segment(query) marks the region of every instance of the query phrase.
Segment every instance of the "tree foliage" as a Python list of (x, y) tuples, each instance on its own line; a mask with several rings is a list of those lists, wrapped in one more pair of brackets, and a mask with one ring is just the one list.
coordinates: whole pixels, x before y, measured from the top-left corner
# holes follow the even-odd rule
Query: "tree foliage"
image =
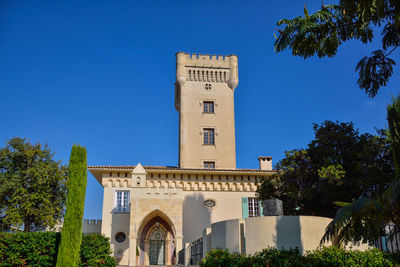
[(17, 231), (23, 228), (24, 231), (36, 231), (54, 227), (63, 216), (66, 196), (66, 187), (67, 169), (58, 161), (53, 160), (53, 154), (47, 145), (38, 144), (32, 144), (26, 139), (19, 138), (15, 137), (7, 141), (6, 146), (0, 150), (0, 230), (5, 231)]
[(283, 26), (283, 29), (279, 29), (279, 34), (274, 45), (275, 51), (280, 52), (288, 48), (292, 50), (293, 55), (307, 58), (316, 55), (319, 57), (332, 57), (337, 54), (338, 48), (343, 42), (353, 39), (359, 40), (363, 43), (370, 43), (374, 38), (374, 28), (379, 27), (382, 31), (382, 48), (372, 52), (371, 56), (362, 58), (357, 65), (356, 69), (359, 73), (359, 78), (357, 82), (360, 88), (364, 90), (369, 97), (374, 97), (382, 86), (386, 86), (393, 73), (393, 68), (395, 61), (389, 57), (400, 44), (400, 1), (396, 0), (339, 0), (337, 5), (322, 5), (320, 10), (310, 15), (305, 5), (304, 8), (304, 17), (297, 17), (293, 19), (283, 19), (278, 21), (277, 26)]
[(336, 214), (334, 219), (328, 226), (322, 242), (326, 240), (337, 239), (339, 244), (351, 242), (367, 242), (371, 244), (377, 240), (381, 236), (385, 225), (390, 223), (394, 226), (392, 230), (389, 234), (391, 238), (400, 233), (400, 97), (393, 99), (393, 103), (387, 107), (389, 130), (389, 138), (393, 154), (395, 170), (394, 177), (394, 181), (384, 190), (383, 194), (378, 195), (374, 198), (361, 197), (351, 203), (345, 205)]
[(394, 173), (392, 158), (389, 142), (387, 140), (385, 131), (380, 130), (374, 135), (367, 133), (360, 134), (354, 127), (353, 123), (343, 123), (326, 121), (319, 125), (314, 124), (315, 137), (308, 145), (306, 149), (298, 149), (286, 152), (286, 157), (276, 164), (276, 168), (282, 171), (272, 177), (264, 179), (259, 186), (257, 191), (261, 199), (278, 198), (284, 202), (284, 213), (288, 215), (312, 215), (334, 217), (338, 208), (334, 203), (338, 201), (351, 202), (361, 196), (368, 197), (374, 197), (382, 193), (393, 179)]
[(78, 266), (79, 262), (79, 252), (81, 244), (82, 233), (82, 222), (84, 211), (84, 207), (87, 179), (87, 161), (86, 148), (75, 145), (72, 148), (69, 165), (68, 193), (67, 200), (67, 207), (63, 226), (61, 234), (61, 241), (59, 251), (57, 258), (57, 266), (61, 267), (66, 266), (72, 266), (70, 267)]

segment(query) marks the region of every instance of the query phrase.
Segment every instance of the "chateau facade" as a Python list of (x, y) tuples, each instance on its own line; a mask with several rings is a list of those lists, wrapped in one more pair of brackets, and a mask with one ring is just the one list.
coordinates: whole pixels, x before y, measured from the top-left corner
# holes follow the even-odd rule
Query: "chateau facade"
[(262, 216), (262, 208), (255, 194), (258, 179), (274, 174), (271, 157), (259, 157), (260, 169), (236, 169), (234, 103), (234, 92), (238, 84), (238, 60), (236, 55), (224, 56), (196, 55), (178, 52), (176, 59), (175, 107), (179, 114), (179, 166), (175, 167), (137, 165), (131, 166), (88, 166), (89, 170), (104, 188), (103, 209), (101, 232), (110, 238), (113, 251), (120, 265), (164, 265), (177, 264), (178, 254), (187, 244), (202, 237), (204, 229), (216, 222)]

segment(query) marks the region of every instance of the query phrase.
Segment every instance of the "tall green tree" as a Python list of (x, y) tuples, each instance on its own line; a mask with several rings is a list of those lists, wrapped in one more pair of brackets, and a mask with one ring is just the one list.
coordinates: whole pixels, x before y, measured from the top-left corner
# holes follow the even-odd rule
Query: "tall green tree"
[(382, 49), (374, 50), (369, 57), (365, 56), (357, 64), (356, 69), (359, 73), (358, 85), (370, 97), (374, 97), (382, 86), (386, 86), (393, 73), (393, 68), (395, 61), (391, 58), (400, 44), (400, 1), (396, 0), (340, 0), (334, 5), (322, 5), (320, 10), (310, 15), (305, 5), (304, 16), (300, 16), (293, 19), (283, 19), (278, 21), (277, 25), (281, 27), (275, 43), (275, 51), (280, 52), (288, 48), (291, 49), (293, 55), (307, 58), (316, 55), (319, 57), (332, 57), (337, 54), (338, 47), (347, 41), (352, 39), (359, 40), (364, 43), (370, 43), (374, 38), (374, 30), (381, 29), (381, 37)]
[(61, 241), (57, 258), (57, 267), (73, 267), (79, 265), (79, 252), (81, 244), (82, 232), (82, 221), (83, 217), (87, 179), (87, 159), (86, 148), (75, 145), (72, 148), (69, 165), (68, 193), (67, 198), (67, 207), (61, 234)]
[(0, 149), (0, 230), (5, 231), (17, 231), (21, 229), (25, 231), (38, 231), (53, 227), (59, 222), (63, 215), (64, 211), (66, 196), (66, 190), (67, 168), (60, 163), (62, 162), (53, 160), (53, 154), (48, 146), (38, 143), (33, 145), (29, 140), (15, 137), (6, 142), (6, 146)]
[(383, 227), (389, 223), (395, 224), (390, 233), (390, 237), (400, 234), (400, 96), (392, 100), (394, 101), (387, 107), (389, 130), (389, 138), (393, 154), (395, 170), (394, 181), (384, 190), (383, 194), (374, 198), (370, 198), (362, 196), (351, 203), (341, 203), (342, 208), (337, 212), (333, 220), (328, 226), (322, 242), (333, 239), (337, 240), (339, 244), (345, 244), (349, 242), (353, 242), (374, 243), (383, 233)]
[(340, 201), (350, 202), (361, 196), (372, 197), (381, 194), (393, 179), (394, 172), (390, 147), (384, 131), (380, 130), (374, 135), (367, 133), (360, 134), (354, 127), (353, 123), (343, 123), (326, 121), (319, 125), (314, 124), (314, 130), (315, 136), (305, 149), (298, 149), (286, 152), (286, 157), (276, 164), (280, 172), (271, 178), (262, 180), (258, 188), (259, 197), (263, 199), (278, 198), (283, 201), (285, 215), (313, 215), (334, 217), (338, 208), (333, 202)]

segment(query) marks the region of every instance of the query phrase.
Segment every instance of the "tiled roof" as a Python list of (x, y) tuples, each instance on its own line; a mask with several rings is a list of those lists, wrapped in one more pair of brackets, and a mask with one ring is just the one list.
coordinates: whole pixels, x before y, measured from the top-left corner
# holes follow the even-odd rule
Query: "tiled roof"
[[(213, 174), (236, 175), (255, 175), (257, 176), (270, 175), (279, 171), (276, 170), (270, 170), (248, 169), (214, 169), (192, 168), (180, 168), (173, 166), (142, 166), (146, 171), (150, 173), (168, 173), (205, 174)], [(106, 165), (101, 166), (88, 166), (88, 169), (99, 182), (100, 184), (102, 179), (102, 173), (105, 171), (112, 170), (131, 171), (137, 166), (133, 165), (118, 166)]]
[[(215, 169), (193, 168), (180, 168), (172, 166), (143, 166), (145, 170), (155, 171), (159, 170), (185, 172), (185, 171), (206, 172), (244, 172), (265, 173), (274, 173), (278, 171), (274, 170), (270, 170), (250, 169)], [(118, 166), (108, 165), (96, 166), (94, 165), (92, 166), (88, 166), (89, 171), (90, 170), (128, 170), (133, 169), (137, 166), (133, 165)]]

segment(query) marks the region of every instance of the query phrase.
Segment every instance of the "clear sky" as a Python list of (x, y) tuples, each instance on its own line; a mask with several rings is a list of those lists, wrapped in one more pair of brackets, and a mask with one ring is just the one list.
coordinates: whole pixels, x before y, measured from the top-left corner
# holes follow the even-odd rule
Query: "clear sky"
[[(33, 142), (47, 142), (55, 153), (55, 158), (67, 164), (72, 144), (77, 143), (88, 148), (88, 165), (134, 165), (139, 162), (145, 165), (178, 165), (178, 114), (174, 107), (175, 55), (177, 51), (216, 54), (237, 54), (239, 59), (239, 84), (235, 92), (236, 148), (238, 168), (258, 168), (258, 155), (272, 156), (275, 163), (284, 156), (284, 151), (306, 146), (313, 137), (312, 124), (326, 120), (353, 121), (361, 132), (374, 132), (374, 127), (386, 128), (386, 106), (394, 95), (399, 94), (399, 68), (397, 67), (388, 87), (381, 90), (376, 98), (370, 100), (356, 85), (357, 76), (354, 70), (359, 58), (380, 47), (379, 42), (367, 46), (355, 41), (343, 44), (335, 58), (327, 59), (312, 58), (307, 60), (292, 56), (290, 51), (278, 54), (273, 50), (275, 23), (282, 18), (292, 18), (303, 14), (304, 1), (285, 0), (279, 1), (16, 1), (1, 0), (0, 6), (0, 145), (4, 146), (5, 141), (13, 136), (26, 137)], [(101, 218), (103, 189), (89, 173), (84, 218)], [(320, 7), (320, 0), (306, 1), (311, 13)], [(400, 59), (392, 56), (400, 65)]]

